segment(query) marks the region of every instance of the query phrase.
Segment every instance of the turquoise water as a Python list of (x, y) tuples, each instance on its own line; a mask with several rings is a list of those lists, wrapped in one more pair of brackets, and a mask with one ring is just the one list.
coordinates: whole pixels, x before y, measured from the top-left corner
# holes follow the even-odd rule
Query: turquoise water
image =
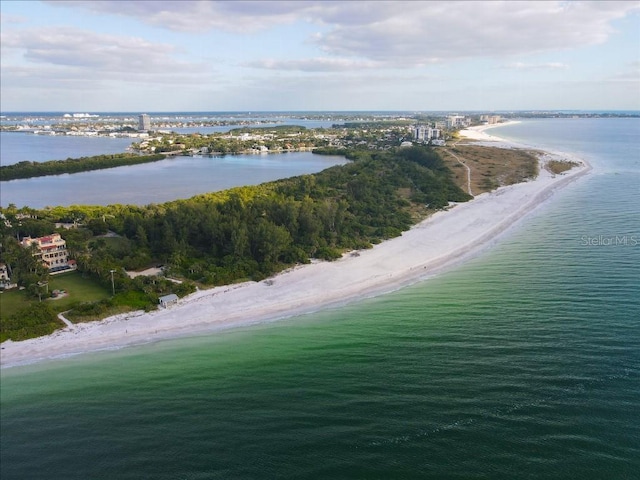
[(640, 169), (637, 162), (639, 121), (621, 127), (616, 121), (592, 119), (579, 124), (553, 120), (509, 127), (497, 132), (531, 139), (531, 144), (563, 147), (563, 140), (595, 129), (607, 133), (600, 142), (575, 143), (594, 165), (594, 174), (564, 189), (483, 255), (448, 273), (390, 294), (329, 311), (205, 337), (177, 340), (2, 371), (0, 476), (4, 479), (82, 479), (339, 478), (636, 479), (640, 470)]

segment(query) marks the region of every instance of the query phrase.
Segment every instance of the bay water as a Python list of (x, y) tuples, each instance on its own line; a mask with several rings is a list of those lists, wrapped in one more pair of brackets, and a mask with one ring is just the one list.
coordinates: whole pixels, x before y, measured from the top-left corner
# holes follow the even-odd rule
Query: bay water
[(129, 204), (144, 205), (188, 198), (201, 194), (229, 189), (235, 187), (258, 184), (299, 175), (319, 172), (329, 167), (346, 163), (345, 157), (320, 155), (309, 152), (291, 152), (279, 154), (252, 154), (217, 156), (177, 156), (150, 163), (77, 173), (7, 181), (0, 186), (0, 205), (7, 207), (11, 202), (18, 207), (28, 206), (37, 209), (59, 205), (66, 206), (83, 204), (98, 205)]
[(497, 479), (636, 479), (640, 477), (640, 125), (639, 119), (547, 119), (498, 128), (491, 132), (530, 144), (578, 153), (595, 167), (592, 173), (562, 190), (476, 258), (448, 272), (382, 296), (295, 318), (193, 338), (185, 338), (119, 350), (94, 353), (1, 371), (0, 410), (0, 476), (4, 479), (272, 479), (376, 478)]
[[(26, 206), (39, 209), (49, 206), (129, 204), (144, 205), (191, 197), (195, 195), (247, 185), (254, 185), (283, 178), (316, 172), (347, 162), (343, 157), (314, 155), (310, 152), (290, 152), (285, 154), (206, 156), (189, 157), (177, 156), (159, 162), (72, 174), (66, 174), (8, 181), (0, 183), (0, 206), (15, 205), (19, 208)], [(113, 138), (102, 136), (42, 135), (25, 132), (1, 131), (0, 136), (0, 165), (9, 165), (24, 161), (39, 162), (125, 152), (137, 138)], [(331, 127), (332, 120), (312, 120), (281, 115), (269, 115), (264, 118), (234, 116), (238, 120), (269, 120), (273, 122), (254, 125), (263, 128), (284, 125), (298, 125), (305, 128)], [(62, 121), (61, 115), (45, 114), (32, 115), (16, 114), (13, 121), (1, 121), (14, 125), (26, 122), (29, 126), (50, 124)], [(171, 128), (178, 133), (220, 133), (244, 126), (239, 124), (220, 126)], [(182, 119), (184, 115), (193, 120), (203, 120), (214, 115), (179, 114), (154, 115), (154, 121)], [(132, 114), (106, 114), (105, 119), (114, 118), (123, 121)], [(14, 119), (29, 119), (21, 122)], [(229, 116), (222, 115), (221, 120)]]

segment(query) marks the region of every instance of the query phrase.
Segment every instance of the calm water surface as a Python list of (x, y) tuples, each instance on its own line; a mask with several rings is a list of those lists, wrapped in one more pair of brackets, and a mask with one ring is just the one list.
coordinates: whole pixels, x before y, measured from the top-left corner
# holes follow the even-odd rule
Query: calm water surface
[[(241, 155), (218, 157), (178, 157), (155, 163), (73, 174), (42, 177), (4, 182), (0, 186), (0, 205), (5, 207), (11, 203), (19, 207), (26, 206), (41, 208), (48, 206), (82, 204), (105, 205), (120, 203), (143, 205), (162, 202), (245, 185), (254, 185), (283, 178), (318, 172), (332, 166), (346, 163), (343, 157), (313, 155), (308, 152), (294, 152), (280, 155)], [(8, 165), (27, 160), (36, 162), (124, 152), (136, 139), (116, 138), (36, 135), (22, 132), (0, 132), (0, 165)], [(257, 127), (293, 125), (309, 128), (330, 127), (334, 121), (283, 117), (277, 117), (278, 123), (251, 125)], [(243, 125), (228, 125), (211, 127), (174, 128), (179, 133), (204, 133), (225, 132)]]
[(151, 163), (72, 174), (68, 174), (2, 182), (0, 194), (0, 205), (5, 206), (12, 202), (19, 207), (26, 205), (35, 208), (59, 205), (90, 204), (94, 205), (127, 204), (145, 205), (151, 203), (160, 203), (181, 198), (189, 198), (198, 194), (223, 190), (238, 186), (251, 185), (304, 174), (314, 173), (347, 162), (343, 157), (318, 155), (308, 152), (292, 152), (280, 154), (234, 155), (220, 157), (184, 157), (180, 156)]
[(30, 161), (39, 162), (51, 160), (59, 160), (104, 154), (124, 153), (130, 144), (137, 139), (123, 138), (95, 137), (68, 136), (58, 135), (53, 136), (47, 135), (38, 135), (21, 132), (10, 132), (0, 131), (0, 165), (9, 165), (24, 161)]
[[(0, 472), (3, 479), (195, 479), (262, 478), (607, 479), (637, 479), (640, 466), (640, 173), (637, 162), (639, 123), (593, 119), (584, 121), (548, 120), (495, 130), (502, 135), (511, 132), (532, 145), (579, 151), (594, 164), (594, 173), (562, 191), (485, 254), (448, 273), (390, 294), (328, 311), (216, 335), (170, 341), (2, 371)], [(606, 146), (580, 137), (593, 129), (605, 133)], [(589, 243), (591, 238), (617, 238), (616, 242)]]

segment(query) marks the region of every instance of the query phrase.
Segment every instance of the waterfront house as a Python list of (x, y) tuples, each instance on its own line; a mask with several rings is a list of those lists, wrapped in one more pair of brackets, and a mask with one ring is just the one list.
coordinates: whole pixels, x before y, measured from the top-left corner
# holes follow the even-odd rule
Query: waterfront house
[(21, 241), (21, 245), (26, 248), (35, 246), (33, 256), (39, 259), (49, 271), (49, 273), (58, 273), (70, 270), (74, 270), (76, 266), (74, 261), (69, 260), (66, 242), (57, 232), (50, 235), (36, 238), (26, 237)]

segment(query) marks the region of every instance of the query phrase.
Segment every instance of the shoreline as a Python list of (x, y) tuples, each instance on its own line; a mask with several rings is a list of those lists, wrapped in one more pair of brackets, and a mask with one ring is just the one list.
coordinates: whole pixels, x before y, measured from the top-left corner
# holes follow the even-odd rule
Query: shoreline
[[(0, 353), (0, 365), (2, 369), (104, 350), (109, 350), (247, 326), (288, 318), (342, 305), (390, 292), (433, 276), (473, 258), (494, 244), (502, 234), (549, 199), (555, 192), (588, 173), (592, 169), (586, 161), (561, 152), (544, 151), (540, 161), (540, 172), (535, 180), (499, 188), (432, 215), (398, 237), (385, 241), (371, 249), (348, 253), (335, 262), (318, 262), (294, 267), (261, 282), (248, 282), (200, 290), (180, 300), (177, 305), (147, 313), (134, 312), (61, 329), (48, 336), (18, 342), (4, 341)], [(461, 131), (462, 136), (470, 139), (502, 144), (514, 148), (530, 148), (484, 133), (488, 129), (509, 123), (474, 127)], [(556, 176), (542, 167), (546, 160), (560, 157), (578, 162), (582, 165)]]

